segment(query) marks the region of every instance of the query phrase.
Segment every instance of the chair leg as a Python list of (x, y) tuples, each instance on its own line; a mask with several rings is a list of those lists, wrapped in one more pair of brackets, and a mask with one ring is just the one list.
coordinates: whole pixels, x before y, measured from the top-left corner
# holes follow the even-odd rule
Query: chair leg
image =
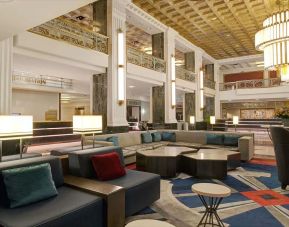
[(287, 184), (282, 183), (281, 186), (282, 189), (285, 190), (286, 190)]

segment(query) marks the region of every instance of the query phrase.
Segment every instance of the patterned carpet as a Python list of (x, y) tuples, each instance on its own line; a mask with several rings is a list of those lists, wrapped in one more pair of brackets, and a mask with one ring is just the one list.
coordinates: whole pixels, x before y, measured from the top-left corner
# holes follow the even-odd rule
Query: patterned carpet
[(258, 160), (254, 160), (250, 163), (242, 163), (242, 166), (236, 170), (230, 171), (226, 179), (221, 181), (217, 180), (202, 180), (194, 178), (185, 174), (181, 174), (176, 178), (169, 180), (162, 180), (161, 185), (161, 199), (149, 208), (128, 219), (128, 221), (136, 219), (149, 218), (163, 220), (171, 223), (178, 227), (196, 226), (198, 223), (204, 211), (204, 209), (197, 195), (191, 192), (191, 187), (194, 183), (205, 182), (216, 183), (225, 185), (231, 188), (232, 192), (231, 196), (224, 199), (218, 212), (223, 221), (231, 226), (242, 227), (262, 227), (289, 226), (289, 191), (282, 191), (277, 176), (277, 171), (274, 161)]

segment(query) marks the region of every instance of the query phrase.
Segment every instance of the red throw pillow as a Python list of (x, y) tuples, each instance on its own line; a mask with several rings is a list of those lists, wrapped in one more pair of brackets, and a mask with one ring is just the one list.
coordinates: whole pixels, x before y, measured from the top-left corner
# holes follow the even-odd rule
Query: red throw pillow
[(115, 179), (125, 175), (126, 173), (125, 168), (122, 166), (119, 155), (115, 152), (110, 152), (110, 153), (95, 155), (91, 157), (92, 163), (98, 179), (103, 181)]

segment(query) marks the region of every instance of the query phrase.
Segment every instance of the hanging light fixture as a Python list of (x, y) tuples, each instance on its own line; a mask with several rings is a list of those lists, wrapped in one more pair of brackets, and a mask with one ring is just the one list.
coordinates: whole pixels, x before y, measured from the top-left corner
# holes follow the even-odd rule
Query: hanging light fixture
[[(263, 25), (263, 29), (256, 33), (255, 38), (255, 46), (257, 50), (264, 52), (264, 70), (278, 70), (281, 75), (281, 81), (289, 81), (289, 10), (280, 10), (281, 1), (276, 1), (277, 4), (279, 4), (279, 11), (271, 16), (264, 20)], [(286, 2), (289, 3), (289, 1)]]

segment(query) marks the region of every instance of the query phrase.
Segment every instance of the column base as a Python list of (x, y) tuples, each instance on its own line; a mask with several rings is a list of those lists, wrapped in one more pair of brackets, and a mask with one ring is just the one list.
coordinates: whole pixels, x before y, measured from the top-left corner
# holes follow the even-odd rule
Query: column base
[(112, 133), (124, 133), (129, 131), (129, 126), (125, 125), (127, 126), (107, 126), (106, 131), (105, 129), (104, 133), (109, 133), (107, 134)]

